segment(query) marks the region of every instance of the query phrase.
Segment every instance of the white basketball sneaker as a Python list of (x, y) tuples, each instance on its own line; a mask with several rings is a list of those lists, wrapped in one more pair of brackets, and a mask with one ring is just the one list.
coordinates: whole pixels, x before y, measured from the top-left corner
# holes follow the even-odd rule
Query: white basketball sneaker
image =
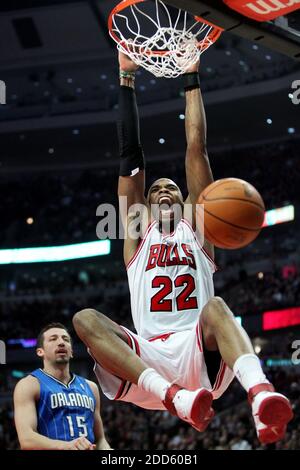
[(252, 412), (256, 428), (258, 438), (261, 443), (266, 444), (274, 443), (284, 438), (288, 422), (293, 418), (293, 413), (291, 405), (288, 399), (283, 395), (275, 392), (273, 385), (269, 383), (262, 383), (251, 388), (248, 393), (248, 398), (252, 408)]
[(215, 414), (211, 406), (213, 398), (212, 394), (206, 388), (201, 388), (195, 391), (191, 391), (184, 389), (177, 384), (173, 384), (167, 390), (165, 399), (163, 403), (170, 413), (177, 416), (184, 421), (185, 421), (192, 425), (197, 431), (201, 432), (205, 430)]

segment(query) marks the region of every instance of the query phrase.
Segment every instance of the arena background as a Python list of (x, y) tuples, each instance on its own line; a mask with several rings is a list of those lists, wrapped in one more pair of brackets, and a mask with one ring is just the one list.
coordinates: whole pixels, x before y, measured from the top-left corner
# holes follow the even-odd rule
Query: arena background
[[(57, 262), (9, 263), (9, 249), (77, 244), (96, 241), (97, 207), (103, 203), (117, 204), (118, 150), (115, 125), (118, 95), (118, 70), (116, 49), (107, 32), (106, 19), (115, 1), (28, 1), (2, 1), (0, 7), (0, 79), (6, 83), (6, 104), (0, 104), (0, 218), (1, 222), (0, 311), (0, 338), (6, 344), (6, 364), (0, 364), (0, 449), (18, 449), (18, 444), (13, 423), (12, 391), (17, 381), (38, 365), (33, 340), (41, 327), (52, 320), (60, 321), (71, 327), (72, 314), (85, 307), (93, 307), (132, 329), (127, 280), (122, 258), (122, 240), (111, 240), (107, 255)], [(264, 228), (257, 240), (244, 249), (233, 251), (216, 250), (216, 260), (221, 269), (215, 276), (216, 293), (224, 298), (248, 332), (270, 378), (280, 392), (286, 393), (293, 403), (295, 418), (290, 424), (285, 440), (271, 447), (278, 449), (300, 449), (300, 384), (299, 380), (300, 312), (299, 242), (300, 176), (300, 105), (294, 104), (292, 83), (300, 78), (299, 61), (228, 33), (201, 58), (201, 81), (207, 115), (209, 154), (215, 179), (232, 176), (245, 179), (254, 185), (263, 196), (267, 210), (286, 208), (269, 214)], [(144, 411), (132, 405), (110, 402), (102, 397), (102, 415), (108, 440), (115, 449), (266, 449), (257, 441), (245, 393), (236, 381), (215, 405), (219, 412), (206, 432), (201, 435), (168, 413)], [(172, 177), (186, 193), (184, 167), (185, 140), (184, 127), (184, 101), (182, 79), (157, 79), (142, 69), (137, 72), (136, 87), (140, 111), (142, 140), (147, 162), (147, 187), (158, 176)], [(92, 363), (83, 346), (74, 335), (75, 347), (74, 371), (93, 379)], [(299, 15), (293, 15), (293, 27), (300, 27)], [(83, 247), (78, 246), (74, 255), (80, 257)]]

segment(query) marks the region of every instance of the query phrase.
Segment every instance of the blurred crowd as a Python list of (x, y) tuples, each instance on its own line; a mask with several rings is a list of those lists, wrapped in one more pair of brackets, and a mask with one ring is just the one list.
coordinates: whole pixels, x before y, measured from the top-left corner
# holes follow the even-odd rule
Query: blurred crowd
[(232, 310), (242, 315), (248, 313), (254, 313), (272, 309), (278, 309), (281, 307), (291, 307), (295, 306), (299, 303), (300, 295), (300, 276), (295, 266), (295, 272), (287, 277), (283, 277), (283, 273), (274, 272), (272, 273), (259, 273), (254, 276), (244, 278), (237, 283), (230, 283), (234, 286), (228, 286), (220, 293), (230, 306)]

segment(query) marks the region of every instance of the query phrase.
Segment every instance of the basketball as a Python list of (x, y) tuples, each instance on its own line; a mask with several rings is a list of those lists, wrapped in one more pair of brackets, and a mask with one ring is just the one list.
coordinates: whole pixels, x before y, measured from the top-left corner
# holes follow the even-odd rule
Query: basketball
[(235, 178), (226, 178), (215, 181), (210, 185), (199, 195), (198, 204), (204, 204), (204, 233), (207, 240), (217, 247), (228, 249), (235, 249), (243, 247), (247, 245), (257, 237), (261, 229), (264, 220), (265, 208), (263, 200), (258, 191), (250, 184), (243, 180)]

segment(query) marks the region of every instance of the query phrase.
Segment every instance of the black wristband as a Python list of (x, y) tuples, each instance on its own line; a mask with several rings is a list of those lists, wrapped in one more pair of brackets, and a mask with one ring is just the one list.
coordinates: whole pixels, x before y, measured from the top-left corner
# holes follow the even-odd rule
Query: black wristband
[(200, 78), (198, 72), (190, 72), (184, 74), (184, 89), (185, 91), (189, 91), (193, 89), (200, 88)]

